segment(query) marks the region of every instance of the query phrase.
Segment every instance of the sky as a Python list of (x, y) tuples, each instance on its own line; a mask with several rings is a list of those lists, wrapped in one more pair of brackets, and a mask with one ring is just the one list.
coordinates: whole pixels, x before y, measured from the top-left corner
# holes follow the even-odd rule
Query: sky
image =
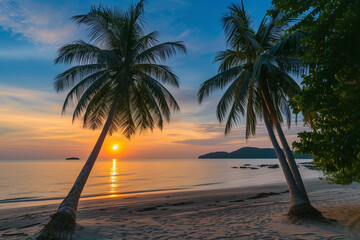
[[(63, 1), (33, 0), (0, 0), (0, 160), (23, 159), (53, 159), (74, 156), (86, 159), (97, 139), (100, 132), (82, 128), (80, 119), (72, 123), (71, 112), (61, 115), (62, 103), (67, 93), (57, 93), (53, 88), (53, 79), (57, 75), (71, 66), (53, 64), (58, 48), (64, 44), (80, 39), (87, 40), (83, 31), (70, 20), (72, 16), (87, 13), (91, 6), (97, 6), (101, 3), (110, 7), (114, 6), (124, 9), (136, 1), (125, 0), (109, 1), (67, 0)], [(162, 131), (158, 130), (141, 133), (128, 140), (119, 133), (108, 136), (104, 144), (99, 158), (196, 158), (202, 154), (217, 151), (233, 151), (244, 146), (261, 147), (272, 147), (263, 123), (258, 123), (256, 136), (246, 140), (243, 122), (235, 127), (229, 135), (224, 136), (224, 125), (218, 122), (215, 115), (215, 109), (222, 92), (216, 92), (200, 105), (196, 102), (196, 94), (201, 83), (217, 73), (217, 64), (212, 63), (216, 53), (226, 48), (221, 22), (222, 15), (227, 12), (227, 7), (237, 0), (147, 0), (145, 5), (146, 31), (159, 31), (161, 41), (184, 41), (188, 51), (186, 56), (179, 55), (166, 62), (180, 78), (181, 84), (179, 89), (169, 88), (177, 100), (181, 108), (181, 112), (173, 114), (170, 123), (165, 125)], [(266, 12), (271, 6), (271, 0), (244, 1), (245, 7), (252, 17), (253, 24), (256, 28)], [(297, 132), (307, 130), (300, 121), (296, 127), (294, 123), (291, 129), (284, 128), (289, 143), (296, 140)], [(119, 151), (111, 150), (114, 144), (119, 144)]]

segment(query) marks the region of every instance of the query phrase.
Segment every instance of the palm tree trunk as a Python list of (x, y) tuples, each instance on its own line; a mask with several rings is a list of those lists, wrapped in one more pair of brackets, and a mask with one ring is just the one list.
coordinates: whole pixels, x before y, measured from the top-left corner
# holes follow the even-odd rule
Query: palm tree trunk
[(291, 219), (298, 220), (306, 219), (321, 220), (321, 221), (325, 219), (322, 214), (322, 213), (312, 206), (308, 197), (299, 172), (295, 161), (291, 151), (288, 145), (279, 123), (276, 123), (276, 127), (279, 134), (279, 137), (284, 147), (285, 153), (287, 153), (287, 157), (292, 172), (293, 180), (297, 186), (298, 190), (305, 202), (304, 204), (296, 205), (290, 205), (290, 209), (288, 214)]
[(117, 104), (117, 100), (115, 100), (112, 105), (108, 116), (101, 133), (93, 149), (81, 171), (76, 180), (73, 186), (67, 196), (60, 205), (56, 213), (51, 217), (50, 221), (44, 228), (40, 234), (36, 239), (49, 239), (49, 237), (53, 239), (71, 239), (72, 234), (75, 228), (76, 222), (76, 216), (78, 204), (81, 194), (92, 169), (100, 151), (103, 143), (112, 123), (116, 108)]
[[(267, 110), (263, 109), (264, 121), (266, 126), (275, 151), (278, 157), (284, 173), (288, 185), (291, 198), (290, 205), (290, 209), (288, 215), (291, 219), (299, 220), (306, 219), (323, 220), (324, 218), (320, 212), (312, 206), (308, 198), (304, 186), (303, 190), (306, 195), (302, 194), (302, 192), (299, 188), (295, 180), (295, 178), (286, 160), (283, 152), (280, 148), (275, 136), (271, 125), (268, 116), (268, 112), (271, 114), (272, 112), (272, 105), (269, 96), (263, 91), (261, 91), (265, 105)], [(279, 122), (275, 118), (273, 124), (277, 125)], [(283, 140), (287, 143), (284, 135), (282, 134), (284, 139), (279, 138)], [(294, 169), (298, 170), (294, 159), (295, 168)], [(281, 128), (281, 133), (283, 133)], [(291, 161), (288, 162), (291, 163)]]
[(289, 190), (291, 200), (290, 201), (290, 209), (303, 205), (307, 203), (305, 199), (303, 198), (301, 193), (299, 191), (287, 162), (283, 152), (280, 147), (278, 143), (271, 125), (270, 124), (268, 117), (268, 115), (264, 109), (263, 111), (263, 116), (266, 128), (267, 128), (268, 133), (276, 154), (279, 160), (279, 162), (283, 171)]
[(305, 199), (309, 202), (309, 199), (303, 182), (299, 171), (292, 152), (289, 146), (281, 127), (279, 123), (276, 123), (276, 128), (282, 145), (291, 170), (295, 180), (296, 184), (297, 185), (299, 190)]
[[(290, 167), (292, 174), (299, 191), (306, 201), (310, 203), (307, 193), (300, 174), (296, 163), (293, 155), (288, 144), (281, 127), (279, 122), (276, 118), (274, 123), (273, 121), (273, 123), (276, 128), (286, 156), (288, 162), (288, 166)], [(262, 96), (267, 109), (271, 116), (274, 110), (275, 112), (274, 108), (267, 91), (261, 91)]]

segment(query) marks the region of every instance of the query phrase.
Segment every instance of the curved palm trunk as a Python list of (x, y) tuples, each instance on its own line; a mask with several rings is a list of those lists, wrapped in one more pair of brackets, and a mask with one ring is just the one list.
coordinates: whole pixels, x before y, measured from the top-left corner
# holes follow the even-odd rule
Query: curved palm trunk
[(56, 213), (52, 216), (50, 221), (44, 228), (40, 234), (36, 239), (49, 239), (49, 237), (52, 239), (71, 239), (72, 234), (74, 230), (76, 222), (76, 216), (78, 204), (81, 194), (92, 169), (100, 151), (103, 143), (108, 132), (114, 117), (115, 111), (117, 104), (116, 100), (112, 105), (107, 119), (100, 135), (91, 153), (82, 169), (73, 186), (67, 196), (60, 205)]
[(290, 201), (290, 209), (306, 204), (307, 202), (302, 196), (296, 184), (291, 171), (289, 167), (283, 152), (280, 147), (278, 143), (273, 130), (271, 126), (269, 121), (268, 116), (264, 110), (263, 112), (264, 116), (264, 120), (269, 136), (282, 169), (288, 186), (291, 200)]
[[(298, 186), (295, 180), (296, 179), (288, 164), (286, 160), (283, 152), (280, 148), (275, 136), (271, 125), (269, 121), (269, 117), (268, 113), (271, 114), (273, 109), (270, 98), (267, 91), (261, 91), (262, 96), (268, 112), (263, 108), (264, 121), (266, 126), (275, 151), (279, 159), (281, 165), (288, 185), (291, 198), (290, 209), (288, 214), (291, 218), (296, 219), (312, 219), (321, 220), (325, 218), (322, 215), (318, 210), (311, 206), (310, 202), (308, 198), (304, 186), (303, 189), (306, 195), (302, 194), (302, 192)], [(288, 157), (289, 164), (294, 163), (293, 168), (295, 171), (298, 170), (294, 159), (292, 162)], [(284, 146), (285, 142), (287, 144), (285, 137), (280, 126), (280, 128), (283, 138), (283, 139), (279, 136)], [(276, 118), (274, 123), (275, 125), (279, 124)], [(299, 176), (301, 180), (301, 177), (299, 172)], [(291, 149), (288, 147), (289, 151)]]
[[(276, 118), (273, 123), (275, 126), (279, 135), (280, 140), (282, 144), (286, 157), (294, 179), (297, 186), (300, 192), (306, 201), (310, 203), (307, 193), (300, 174), (296, 163), (293, 155), (288, 144), (286, 139), (279, 122)], [(261, 91), (262, 96), (267, 109), (270, 114), (274, 112), (273, 104), (267, 91)], [(267, 86), (265, 86), (266, 90)]]
[(299, 190), (305, 199), (309, 202), (309, 199), (303, 182), (292, 152), (288, 144), (284, 134), (281, 127), (279, 123), (276, 123), (276, 129), (277, 131), (282, 145), (292, 173), (294, 177), (296, 184)]

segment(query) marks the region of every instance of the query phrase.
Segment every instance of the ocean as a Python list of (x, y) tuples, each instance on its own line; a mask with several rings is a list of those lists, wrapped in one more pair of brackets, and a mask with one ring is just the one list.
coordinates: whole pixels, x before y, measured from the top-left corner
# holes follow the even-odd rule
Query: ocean
[[(274, 164), (278, 163), (277, 159), (156, 159), (99, 159), (95, 164), (82, 194), (82, 199), (112, 197), (130, 194), (139, 194), (176, 191), (216, 189), (262, 185), (267, 184), (285, 182), (281, 168), (273, 169), (257, 166), (261, 164)], [(7, 161), (1, 160), (0, 165), (0, 209), (29, 206), (35, 206), (52, 203), (59, 203), (67, 195), (86, 160), (73, 161), (61, 160), (12, 160)], [(322, 172), (308, 169), (300, 164), (300, 171), (303, 179), (310, 179), (322, 177)], [(232, 168), (245, 165), (250, 164), (259, 169), (241, 168)], [(301, 159), (298, 163), (312, 161)]]

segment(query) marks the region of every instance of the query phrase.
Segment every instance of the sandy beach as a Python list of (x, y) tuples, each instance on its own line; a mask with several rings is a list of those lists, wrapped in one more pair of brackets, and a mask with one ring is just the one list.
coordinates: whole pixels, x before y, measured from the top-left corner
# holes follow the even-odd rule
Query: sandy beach
[[(80, 201), (77, 220), (78, 224), (74, 234), (74, 239), (360, 239), (360, 184), (353, 184), (349, 186), (332, 185), (320, 180), (307, 180), (306, 186), (313, 204), (317, 208), (323, 213), (326, 218), (338, 220), (321, 223), (308, 222), (298, 223), (291, 223), (286, 217), (289, 205), (289, 194), (284, 184), (277, 184), (242, 188), (211, 190), (148, 194), (122, 196)], [(1, 239), (24, 239), (34, 236), (48, 220), (50, 214), (54, 213), (58, 205), (53, 204), (37, 207), (32, 207), (0, 210), (0, 233)]]

